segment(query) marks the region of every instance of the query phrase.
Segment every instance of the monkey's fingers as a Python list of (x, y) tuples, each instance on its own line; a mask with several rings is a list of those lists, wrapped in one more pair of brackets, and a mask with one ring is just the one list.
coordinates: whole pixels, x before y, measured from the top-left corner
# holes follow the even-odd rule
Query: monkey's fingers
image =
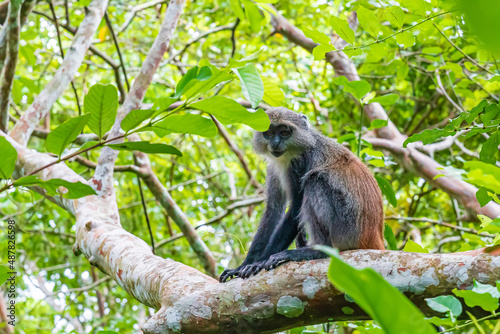
[(243, 278), (247, 278), (256, 274), (262, 270), (262, 265), (259, 263), (255, 264), (254, 264), (246, 266), (243, 269), (240, 273), (239, 276)]
[(273, 269), (284, 263), (288, 262), (290, 260), (282, 257), (271, 257), (271, 258), (267, 260), (263, 267), (265, 268), (263, 269), (269, 270)]

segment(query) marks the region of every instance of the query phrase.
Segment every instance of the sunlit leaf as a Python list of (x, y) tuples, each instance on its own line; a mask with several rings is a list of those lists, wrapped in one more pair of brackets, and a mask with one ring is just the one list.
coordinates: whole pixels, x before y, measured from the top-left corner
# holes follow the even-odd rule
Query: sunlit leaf
[(390, 23), (394, 26), (395, 26), (399, 29), (403, 28), (404, 22), (404, 15), (405, 15), (401, 7), (397, 6), (391, 6), (385, 10), (385, 16)]
[(483, 145), (480, 152), (480, 157), (481, 161), (492, 164), (495, 164), (497, 160), (497, 157), (499, 153), (500, 137), (500, 132), (498, 131), (494, 133), (490, 135), (490, 136)]
[(254, 64), (247, 64), (244, 66), (239, 68), (233, 69), (239, 78), (243, 94), (248, 101), (251, 102), (252, 108), (257, 108), (262, 99), (264, 95), (264, 86), (259, 74)]
[(172, 115), (157, 123), (151, 128), (160, 138), (171, 133), (182, 133), (202, 136), (205, 137), (214, 137), (217, 133), (217, 129), (212, 120), (196, 114), (186, 114), (182, 115)]
[(403, 251), (407, 252), (420, 253), (429, 253), (429, 251), (420, 245), (410, 239), (406, 242), (404, 249), (403, 247)]
[(275, 107), (282, 106), (283, 101), (285, 97), (283, 91), (270, 79), (266, 78), (262, 78), (262, 79), (264, 86), (264, 94), (263, 98), (266, 103), (270, 105)]
[(368, 32), (372, 37), (376, 38), (382, 29), (381, 25), (378, 19), (376, 14), (372, 11), (362, 6), (360, 6), (357, 11), (358, 19), (364, 31)]
[(269, 116), (261, 109), (254, 112), (249, 111), (234, 100), (219, 96), (215, 96), (191, 104), (190, 107), (213, 115), (222, 123), (227, 125), (228, 124), (239, 123), (247, 125), (258, 131), (264, 131), (268, 130), (270, 123)]
[(122, 130), (126, 132), (131, 130), (137, 127), (143, 122), (151, 117), (155, 111), (153, 110), (132, 110), (122, 121), (121, 126)]
[(9, 179), (13, 173), (17, 159), (17, 152), (15, 148), (9, 143), (5, 137), (0, 136), (0, 156), (2, 157), (2, 161), (0, 164), (0, 179)]
[(125, 151), (139, 151), (144, 153), (153, 154), (170, 154), (179, 156), (183, 156), (181, 152), (173, 146), (159, 143), (152, 143), (145, 141), (139, 141), (135, 142), (127, 142), (115, 144), (108, 144), (106, 145), (116, 150)]
[[(94, 189), (88, 185), (81, 182), (71, 182), (61, 179), (56, 178), (45, 181), (40, 179), (35, 175), (30, 175), (18, 179), (12, 184), (16, 187), (23, 186), (27, 187), (30, 186), (38, 186), (46, 190), (49, 196), (54, 196), (60, 194), (65, 198), (70, 199), (75, 199), (83, 197), (90, 195), (96, 195)], [(61, 191), (60, 188), (61, 187), (65, 188), (65, 190)]]
[(399, 95), (397, 94), (387, 94), (385, 95), (376, 97), (368, 102), (373, 103), (377, 102), (381, 104), (382, 105), (392, 105), (399, 99)]
[(353, 30), (349, 27), (349, 23), (345, 20), (339, 18), (335, 16), (331, 16), (333, 17), (330, 17), (330, 24), (335, 31), (342, 39), (348, 43), (353, 44), (354, 42), (355, 34)]
[(398, 249), (397, 244), (392, 228), (386, 223), (385, 222), (384, 235), (384, 239), (387, 241), (388, 247), (391, 250), (396, 250)]
[(382, 192), (392, 206), (395, 207), (397, 206), (397, 200), (393, 189), (391, 185), (386, 179), (379, 176), (375, 176), (375, 178)]
[(344, 86), (344, 90), (347, 92), (352, 94), (355, 98), (359, 100), (365, 96), (371, 90), (371, 86), (367, 81), (363, 80), (358, 80), (360, 81), (353, 81), (347, 82)]
[(91, 113), (77, 117), (73, 118), (60, 125), (49, 133), (45, 143), (47, 151), (56, 154), (57, 156), (61, 156), (65, 148), (73, 141), (74, 141), (81, 132), (88, 121), (91, 117)]
[(118, 104), (118, 96), (117, 89), (112, 85), (108, 85), (96, 84), (90, 88), (90, 89), (84, 100), (84, 109), (86, 114), (91, 114), (87, 124), (91, 131), (97, 135), (101, 139), (107, 131), (109, 131), (114, 124), (117, 112)]

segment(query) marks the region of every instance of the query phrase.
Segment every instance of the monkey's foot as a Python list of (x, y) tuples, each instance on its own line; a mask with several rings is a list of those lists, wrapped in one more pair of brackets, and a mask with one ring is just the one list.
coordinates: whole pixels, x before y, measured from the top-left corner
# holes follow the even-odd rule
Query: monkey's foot
[(219, 280), (221, 283), (225, 283), (228, 280), (234, 277), (237, 277), (241, 268), (242, 267), (237, 267), (239, 268), (232, 269), (228, 269), (224, 270), (222, 274), (220, 275)]

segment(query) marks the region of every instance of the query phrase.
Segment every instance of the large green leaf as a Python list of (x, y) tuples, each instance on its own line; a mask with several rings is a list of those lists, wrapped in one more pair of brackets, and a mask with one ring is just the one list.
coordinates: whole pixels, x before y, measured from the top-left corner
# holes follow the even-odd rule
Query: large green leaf
[(382, 105), (391, 105), (395, 103), (399, 98), (399, 95), (397, 94), (387, 94), (385, 95), (376, 97), (370, 100), (369, 103), (373, 103), (377, 102), (381, 104)]
[(391, 6), (384, 11), (385, 16), (390, 23), (394, 26), (395, 26), (399, 29), (403, 28), (405, 15), (401, 7), (397, 6)]
[(121, 128), (126, 132), (131, 130), (135, 128), (141, 124), (143, 122), (151, 117), (155, 111), (156, 110), (133, 110), (122, 120), (121, 124)]
[(91, 113), (77, 117), (73, 118), (60, 125), (49, 133), (47, 137), (45, 145), (48, 151), (55, 154), (60, 157), (66, 147), (73, 141), (74, 141), (81, 132), (91, 117)]
[(406, 139), (403, 144), (403, 147), (407, 147), (409, 143), (421, 141), (424, 145), (432, 143), (440, 138), (456, 135), (456, 129), (453, 125), (449, 124), (445, 128), (441, 129), (438, 128), (425, 130), (420, 133), (415, 134)]
[(133, 151), (138, 151), (150, 154), (170, 154), (180, 156), (183, 154), (176, 148), (172, 146), (164, 144), (158, 143), (150, 143), (146, 141), (139, 141), (137, 142), (127, 142), (115, 144), (106, 145), (116, 150)]
[(217, 129), (212, 120), (196, 114), (185, 114), (183, 115), (172, 115), (154, 125), (151, 129), (160, 137), (162, 137), (170, 133), (181, 133), (197, 135), (205, 137), (214, 137), (217, 133)]
[(479, 187), (484, 187), (495, 190), (500, 188), (500, 168), (492, 164), (485, 163), (481, 161), (468, 161), (464, 163), (464, 167), (470, 170), (467, 174), (468, 181), (473, 184)]
[(393, 190), (392, 186), (386, 179), (379, 176), (375, 176), (375, 178), (382, 192), (393, 207), (397, 207), (397, 201), (394, 190)]
[(215, 96), (191, 104), (189, 107), (214, 115), (221, 123), (226, 124), (241, 123), (249, 126), (258, 131), (265, 131), (269, 129), (270, 121), (266, 113), (261, 108), (254, 112), (249, 111), (234, 100), (219, 96)]
[(303, 26), (302, 30), (305, 36), (311, 39), (316, 43), (325, 45), (329, 45), (331, 42), (331, 38), (325, 34), (316, 30), (311, 29)]
[(474, 280), (474, 285), (472, 290), (463, 290), (453, 289), (453, 293), (457, 296), (463, 298), (468, 307), (473, 307), (478, 306), (482, 308), (486, 311), (492, 312), (498, 309), (499, 305), (499, 294), (495, 287), (490, 286), (486, 287)]
[(264, 95), (264, 86), (259, 74), (254, 64), (249, 63), (242, 67), (234, 69), (233, 70), (240, 79), (240, 84), (243, 94), (247, 100), (251, 102), (252, 108), (257, 108), (262, 99)]
[(372, 11), (362, 6), (360, 6), (356, 12), (358, 17), (358, 20), (362, 27), (364, 31), (368, 32), (372, 37), (376, 38), (382, 29), (382, 27), (378, 19), (376, 14)]
[(500, 144), (500, 132), (496, 130), (496, 132), (490, 135), (490, 136), (483, 145), (480, 152), (480, 157), (481, 161), (492, 164), (495, 164), (497, 160), (497, 156), (499, 155), (499, 150), (498, 148)]
[(345, 293), (357, 303), (372, 319), (376, 320), (387, 334), (398, 334), (408, 332), (408, 326), (411, 325), (411, 334), (423, 334), (436, 333), (435, 329), (425, 321), (424, 317), (420, 310), (412, 303), (398, 290), (386, 281), (376, 272), (372, 268), (367, 268), (360, 270), (355, 269), (338, 258), (338, 251), (329, 247), (323, 246), (315, 246), (315, 248), (327, 253), (331, 258), (330, 266), (328, 272), (328, 277), (335, 287)]
[(107, 131), (109, 131), (114, 124), (117, 112), (118, 104), (118, 96), (117, 89), (112, 85), (108, 85), (96, 84), (90, 88), (90, 89), (84, 100), (84, 107), (85, 113), (91, 115), (88, 121), (88, 126), (92, 132), (93, 132), (101, 139)]
[[(38, 186), (46, 190), (49, 196), (53, 196), (64, 193), (62, 197), (70, 199), (75, 199), (83, 197), (90, 195), (96, 195), (94, 189), (88, 185), (80, 182), (71, 182), (61, 179), (52, 179), (45, 181), (41, 180), (35, 175), (30, 175), (18, 179), (12, 184), (16, 187), (23, 186)], [(65, 193), (58, 190), (61, 187), (65, 187), (67, 191)]]
[(349, 27), (349, 23), (345, 20), (339, 18), (333, 15), (330, 19), (330, 24), (335, 31), (342, 39), (348, 43), (353, 44), (354, 42), (355, 34), (353, 30)]
[(245, 0), (243, 0), (243, 1), (245, 8), (245, 13), (247, 18), (250, 23), (250, 26), (252, 30), (256, 33), (260, 31), (261, 29), (263, 17), (260, 12), (259, 8), (251, 1)]
[(461, 303), (456, 297), (449, 295), (445, 296), (440, 296), (433, 298), (427, 298), (425, 299), (429, 307), (434, 310), (438, 312), (446, 313), (454, 320), (461, 314), (463, 309)]
[(370, 92), (371, 88), (371, 86), (367, 81), (363, 80), (358, 80), (360, 81), (353, 81), (347, 82), (344, 86), (344, 90), (347, 92), (352, 94), (356, 99), (361, 100), (366, 94)]
[(177, 84), (175, 93), (174, 98), (177, 98), (181, 96), (190, 88), (201, 81), (205, 81), (211, 78), (212, 72), (209, 66), (204, 66), (200, 68), (197, 66), (195, 66), (189, 70), (186, 73)]
[(331, 51), (334, 51), (335, 49), (333, 46), (324, 44), (319, 44), (321, 45), (317, 45), (313, 50), (313, 55), (315, 60), (321, 60), (325, 58), (325, 54)]
[(281, 106), (283, 101), (285, 97), (283, 92), (274, 82), (267, 78), (262, 78), (264, 86), (264, 94), (263, 98), (266, 103), (272, 106), (276, 107)]
[(398, 44), (401, 44), (406, 48), (413, 46), (415, 43), (415, 37), (414, 37), (412, 32), (410, 31), (405, 31), (396, 35), (396, 40)]
[(17, 152), (15, 148), (9, 143), (5, 137), (0, 136), (0, 156), (2, 157), (2, 161), (0, 164), (0, 179), (9, 179), (13, 173), (17, 159)]

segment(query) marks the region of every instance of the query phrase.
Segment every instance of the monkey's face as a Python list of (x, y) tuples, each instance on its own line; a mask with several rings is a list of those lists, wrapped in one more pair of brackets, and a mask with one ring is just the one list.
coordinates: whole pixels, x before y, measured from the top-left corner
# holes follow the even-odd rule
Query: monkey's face
[(300, 155), (309, 147), (314, 145), (314, 139), (309, 129), (295, 126), (294, 124), (287, 122), (282, 122), (278, 123), (272, 123), (267, 131), (263, 132), (256, 132), (254, 136), (254, 148), (256, 152), (270, 158), (280, 160), (278, 161), (286, 162)]
[(267, 143), (267, 151), (273, 156), (277, 158), (283, 155), (287, 151), (288, 141), (293, 133), (293, 129), (291, 126), (284, 124), (271, 124), (269, 129), (261, 134), (262, 136)]

